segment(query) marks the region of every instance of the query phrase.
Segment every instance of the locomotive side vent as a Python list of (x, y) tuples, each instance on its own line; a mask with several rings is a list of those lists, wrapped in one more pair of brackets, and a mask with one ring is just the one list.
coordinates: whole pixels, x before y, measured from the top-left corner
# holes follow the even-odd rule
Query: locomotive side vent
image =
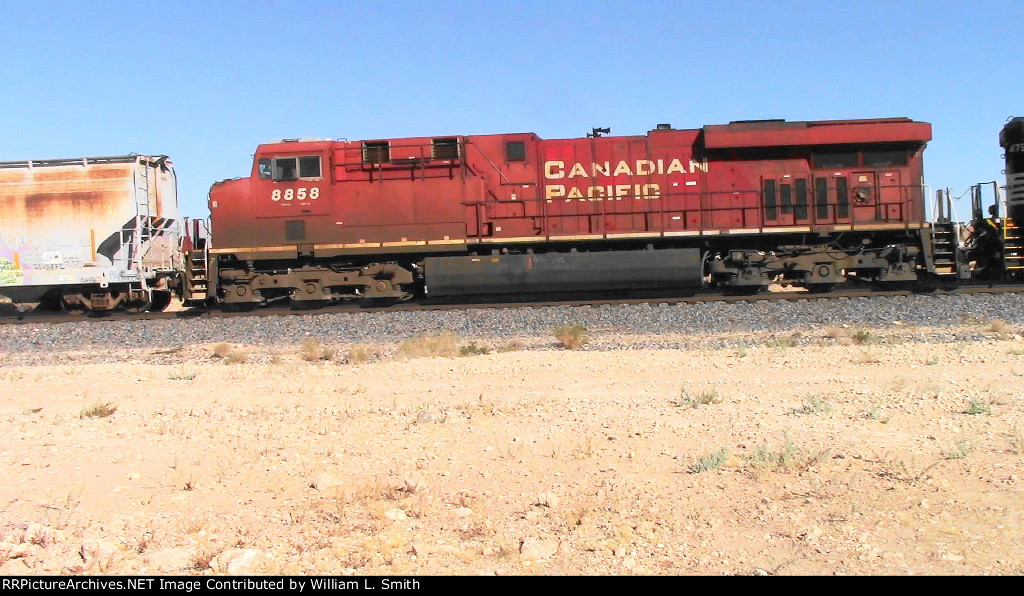
[(363, 142), (363, 161), (367, 163), (381, 163), (391, 161), (390, 154), (390, 141), (378, 141), (374, 142)]
[(459, 159), (459, 146), (456, 138), (435, 138), (432, 142), (432, 157), (435, 159)]

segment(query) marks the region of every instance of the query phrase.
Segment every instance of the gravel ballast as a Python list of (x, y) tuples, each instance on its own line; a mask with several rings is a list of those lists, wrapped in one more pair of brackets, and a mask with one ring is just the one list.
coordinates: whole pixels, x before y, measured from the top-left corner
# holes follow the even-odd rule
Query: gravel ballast
[(416, 336), (449, 332), (464, 340), (498, 341), (513, 338), (550, 337), (554, 326), (582, 323), (594, 339), (589, 349), (623, 349), (615, 345), (614, 336), (649, 335), (652, 347), (674, 347), (658, 341), (658, 336), (705, 335), (738, 332), (784, 332), (842, 325), (871, 327), (897, 325), (935, 327), (940, 334), (943, 328), (998, 319), (1015, 326), (1024, 322), (1024, 294), (1004, 293), (1000, 294), (888, 296), (857, 298), (698, 303), (694, 304), (643, 304), (587, 306), (558, 306), (313, 314), (280, 316), (204, 317), (149, 321), (85, 321), (54, 324), (30, 323), (0, 326), (0, 350), (8, 363), (49, 352), (135, 348), (173, 348), (221, 341), (260, 346), (292, 345), (310, 337), (333, 343), (358, 344), (382, 344), (399, 342)]

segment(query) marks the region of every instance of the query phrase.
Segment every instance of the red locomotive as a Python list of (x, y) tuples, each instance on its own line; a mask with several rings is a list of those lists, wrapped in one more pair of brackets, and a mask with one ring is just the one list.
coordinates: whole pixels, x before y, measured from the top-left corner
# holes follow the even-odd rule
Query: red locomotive
[(931, 135), (931, 125), (903, 118), (809, 122), (748, 121), (681, 131), (664, 124), (642, 136), (606, 136), (600, 129), (585, 138), (545, 140), (532, 133), (346, 141), (292, 139), (258, 146), (250, 177), (216, 183), (210, 191), (211, 235), (208, 260), (196, 250), (186, 272), (185, 299), (215, 298), (230, 308), (289, 299), (296, 307), (352, 298), (401, 300), (419, 296), (440, 297), (596, 290), (688, 290), (708, 284), (735, 291), (757, 291), (774, 282), (822, 290), (851, 278), (883, 284), (912, 282), (956, 273), (955, 239), (944, 240), (925, 219), (922, 152)]

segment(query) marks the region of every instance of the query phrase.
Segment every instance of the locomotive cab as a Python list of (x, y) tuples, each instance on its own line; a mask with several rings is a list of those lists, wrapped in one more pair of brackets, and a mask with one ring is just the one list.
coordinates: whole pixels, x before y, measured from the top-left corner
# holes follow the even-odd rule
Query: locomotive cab
[(297, 141), (262, 146), (255, 156), (252, 173), (249, 179), (249, 200), (255, 217), (268, 222), (275, 221), (261, 230), (261, 240), (264, 244), (273, 238), (274, 246), (308, 242), (316, 229), (322, 228), (316, 218), (330, 212), (331, 187), (328, 174), (329, 167), (330, 141)]
[[(287, 300), (295, 307), (314, 306), (340, 299), (373, 298), (400, 300), (412, 296), (413, 277), (410, 267), (364, 258), (368, 248), (380, 248), (382, 244), (366, 242), (366, 230), (352, 227), (360, 221), (360, 213), (375, 206), (362, 200), (352, 188), (339, 183), (339, 174), (331, 168), (339, 168), (344, 179), (345, 164), (336, 162), (335, 151), (339, 144), (329, 140), (289, 139), (259, 146), (249, 177), (219, 183), (211, 189), (210, 198), (212, 250), (211, 275), (216, 275), (219, 300), (230, 308)], [(344, 194), (345, 201), (336, 200)]]

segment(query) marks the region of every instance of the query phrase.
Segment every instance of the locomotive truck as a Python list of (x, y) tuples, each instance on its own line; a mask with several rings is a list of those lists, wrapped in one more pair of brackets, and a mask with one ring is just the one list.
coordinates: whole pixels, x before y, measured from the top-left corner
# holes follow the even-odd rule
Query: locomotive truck
[(782, 120), (744, 121), (684, 130), (661, 124), (643, 136), (610, 136), (601, 128), (584, 138), (543, 139), (533, 133), (356, 140), (288, 139), (258, 146), (249, 177), (217, 182), (209, 192), (210, 238), (191, 238), (181, 295), (188, 304), (217, 301), (230, 310), (286, 300), (298, 308), (342, 300), (399, 301), (411, 298), (639, 290), (690, 292), (707, 285), (729, 292), (758, 292), (774, 282), (823, 291), (850, 279), (890, 288), (951, 283), (969, 275), (953, 222), (927, 222), (922, 157), (932, 126), (906, 118), (789, 122)]

